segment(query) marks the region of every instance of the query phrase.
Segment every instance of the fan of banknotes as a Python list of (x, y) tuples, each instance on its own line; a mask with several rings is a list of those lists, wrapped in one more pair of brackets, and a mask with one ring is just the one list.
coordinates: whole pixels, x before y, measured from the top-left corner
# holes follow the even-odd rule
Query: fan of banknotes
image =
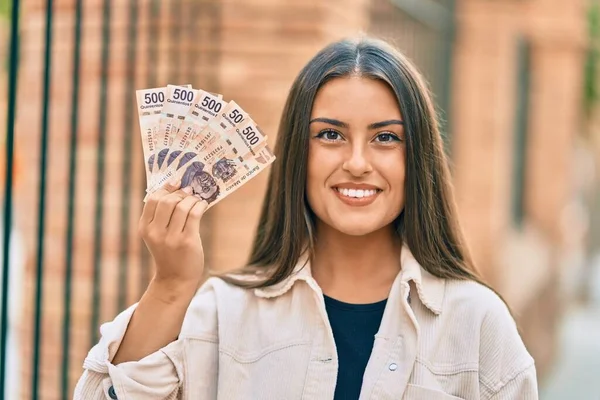
[(138, 110), (147, 180), (147, 197), (170, 181), (181, 181), (181, 188), (190, 186), (194, 195), (207, 201), (210, 208), (231, 193), (256, 176), (276, 159), (267, 145), (266, 138), (257, 125), (241, 107), (233, 101), (224, 101), (221, 95), (188, 86), (168, 85), (164, 87), (136, 91)]

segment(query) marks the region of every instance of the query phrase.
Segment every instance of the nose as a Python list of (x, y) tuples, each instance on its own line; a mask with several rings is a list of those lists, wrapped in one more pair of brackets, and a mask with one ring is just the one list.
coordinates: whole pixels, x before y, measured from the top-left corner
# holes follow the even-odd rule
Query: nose
[(342, 166), (343, 169), (348, 172), (354, 176), (359, 177), (367, 174), (372, 171), (372, 167), (368, 151), (362, 143), (356, 143), (352, 146), (350, 154), (346, 158)]

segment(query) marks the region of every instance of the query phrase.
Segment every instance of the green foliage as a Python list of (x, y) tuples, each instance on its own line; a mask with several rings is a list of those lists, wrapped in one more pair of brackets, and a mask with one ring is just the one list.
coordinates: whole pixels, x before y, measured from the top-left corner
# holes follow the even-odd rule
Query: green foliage
[(588, 13), (588, 31), (590, 43), (585, 66), (584, 106), (589, 115), (594, 105), (600, 98), (600, 91), (598, 79), (598, 62), (600, 58), (600, 8), (597, 1), (593, 1)]
[(0, 18), (6, 19), (10, 19), (10, 16), (12, 8), (12, 0), (0, 0)]
[[(11, 21), (10, 22), (11, 17), (12, 7), (13, 0), (0, 0), (0, 29), (7, 30), (9, 29)], [(8, 57), (2, 57), (0, 60), (0, 73), (8, 72), (8, 67), (9, 61)], [(0, 46), (8, 46), (8, 39), (5, 43), (0, 43)]]

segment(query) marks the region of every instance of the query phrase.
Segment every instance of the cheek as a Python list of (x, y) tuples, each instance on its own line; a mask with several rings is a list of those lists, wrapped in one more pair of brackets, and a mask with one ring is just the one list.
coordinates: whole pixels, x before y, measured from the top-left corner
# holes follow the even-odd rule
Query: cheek
[(329, 179), (336, 170), (338, 164), (335, 152), (328, 150), (316, 145), (309, 146), (307, 169), (306, 194), (309, 204), (313, 210), (317, 211), (323, 208), (324, 196), (325, 191), (328, 190)]
[(328, 178), (335, 170), (336, 166), (336, 158), (334, 153), (317, 145), (309, 145), (307, 175), (307, 186), (315, 188), (325, 186)]
[(395, 152), (377, 157), (377, 169), (382, 175), (389, 187), (389, 189), (394, 201), (400, 202), (400, 208), (404, 207), (406, 172), (406, 163), (404, 151), (400, 152)]

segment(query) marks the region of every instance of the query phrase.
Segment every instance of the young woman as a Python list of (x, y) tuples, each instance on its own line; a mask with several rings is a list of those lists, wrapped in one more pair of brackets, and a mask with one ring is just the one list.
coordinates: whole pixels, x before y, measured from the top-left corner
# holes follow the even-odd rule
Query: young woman
[(156, 274), (140, 302), (101, 327), (102, 338), (85, 359), (84, 372), (76, 388), (75, 399), (324, 399), (469, 399), (522, 400), (537, 399), (535, 363), (522, 343), (511, 315), (502, 300), (481, 281), (468, 254), (458, 224), (447, 165), (431, 97), (421, 76), (405, 57), (382, 41), (362, 39), (338, 41), (322, 50), (302, 70), (293, 85), (284, 110), (275, 151), (278, 158), (270, 172), (268, 189), (248, 266), (235, 275), (212, 277), (199, 288), (204, 268), (199, 226), (206, 203), (174, 185), (155, 194), (145, 205), (139, 229), (156, 262)]

